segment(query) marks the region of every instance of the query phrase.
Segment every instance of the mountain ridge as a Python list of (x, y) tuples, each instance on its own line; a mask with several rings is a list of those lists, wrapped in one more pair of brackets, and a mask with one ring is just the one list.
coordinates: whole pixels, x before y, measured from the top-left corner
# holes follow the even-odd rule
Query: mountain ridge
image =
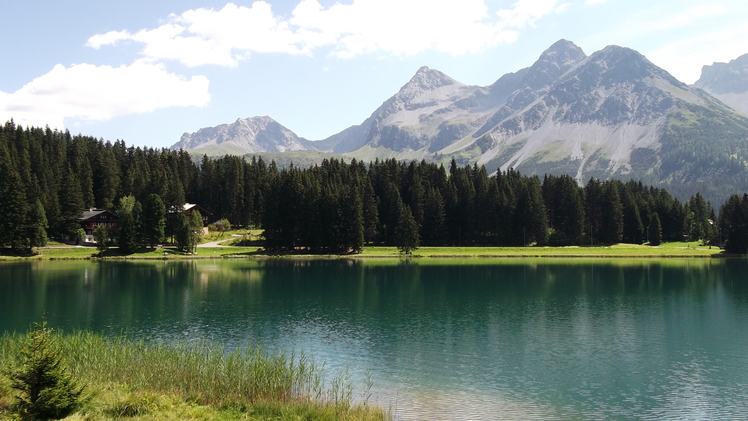
[[(734, 170), (745, 169), (748, 155), (748, 119), (715, 93), (723, 73), (748, 75), (748, 54), (725, 65), (705, 66), (701, 81), (689, 87), (633, 49), (612, 45), (588, 55), (574, 43), (561, 39), (545, 50), (531, 66), (503, 75), (488, 87), (466, 85), (437, 70), (425, 66), (360, 124), (352, 126), (321, 141), (310, 141), (285, 132), (275, 150), (311, 150), (336, 153), (363, 160), (394, 158), (426, 160), (445, 163), (453, 159), (459, 164), (484, 164), (490, 172), (512, 168), (531, 174), (570, 174), (581, 184), (588, 178), (636, 178), (658, 183), (714, 183), (707, 178), (722, 174), (748, 186), (748, 179)], [(226, 138), (231, 132), (224, 129), (219, 136), (199, 145), (196, 134), (185, 134), (178, 145), (199, 146), (190, 150), (196, 152), (224, 144), (237, 145)], [(255, 130), (255, 138), (249, 142), (255, 154), (263, 144), (256, 138), (282, 132), (277, 130)], [(723, 168), (705, 169), (702, 157), (710, 157), (712, 164)], [(683, 159), (696, 151), (702, 152), (698, 159)]]

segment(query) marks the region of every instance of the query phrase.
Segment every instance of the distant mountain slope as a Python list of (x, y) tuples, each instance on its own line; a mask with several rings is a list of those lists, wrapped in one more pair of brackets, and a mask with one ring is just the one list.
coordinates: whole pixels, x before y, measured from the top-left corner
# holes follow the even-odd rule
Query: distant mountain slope
[(735, 111), (741, 103), (730, 100), (748, 92), (748, 54), (732, 62), (704, 66), (704, 74), (694, 87), (684, 84), (634, 50), (617, 46), (609, 46), (588, 56), (571, 41), (560, 40), (544, 51), (532, 66), (505, 75), (487, 87), (465, 85), (434, 69), (423, 67), (397, 92), (361, 123), (321, 141), (312, 142), (300, 138), (267, 117), (257, 117), (184, 135), (175, 148), (181, 147), (204, 153), (248, 153), (314, 150), (339, 154), (367, 161), (377, 158), (418, 159), (447, 163), (453, 159), (460, 165), (475, 163), (486, 166), (488, 170), (515, 168), (526, 174), (571, 174), (582, 184), (592, 177), (634, 179), (665, 186), (686, 197), (698, 190), (706, 194), (748, 190), (748, 118)]
[(184, 133), (179, 142), (171, 147), (171, 149), (184, 149), (193, 152), (211, 155), (221, 155), (230, 154), (241, 155), (249, 153), (266, 152), (278, 152), (308, 150), (316, 150), (314, 144), (305, 139), (299, 137), (291, 131), (278, 123), (270, 117), (265, 116), (237, 119), (233, 124), (225, 124), (208, 128), (203, 128), (194, 133)]
[(726, 104), (743, 113), (748, 115), (748, 53), (728, 63), (714, 63), (710, 66), (705, 64), (702, 69), (702, 74), (700, 79), (693, 85), (704, 90), (716, 97)]
[(586, 57), (580, 48), (568, 41), (560, 40), (543, 53), (533, 66), (503, 76), (491, 86), (483, 87), (464, 85), (436, 70), (423, 66), (401, 90), (386, 101), (361, 125), (352, 127), (328, 139), (340, 138), (333, 151), (339, 153), (347, 153), (362, 159), (395, 157), (426, 158), (435, 153), (449, 154), (451, 149), (460, 145), (463, 140), (469, 141), (515, 93), (529, 91), (528, 95), (550, 84), (558, 77)]

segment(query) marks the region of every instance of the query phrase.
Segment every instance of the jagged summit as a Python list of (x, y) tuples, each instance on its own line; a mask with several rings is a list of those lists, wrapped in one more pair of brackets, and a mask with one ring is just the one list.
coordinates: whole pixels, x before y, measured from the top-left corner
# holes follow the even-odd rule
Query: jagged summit
[(743, 114), (748, 114), (748, 54), (745, 54), (727, 63), (715, 63), (703, 66), (701, 78), (693, 85), (702, 89)]
[(300, 138), (291, 131), (268, 116), (257, 116), (244, 119), (238, 118), (233, 124), (225, 124), (214, 127), (203, 128), (194, 133), (184, 133), (179, 142), (170, 148), (175, 149), (203, 149), (207, 152), (212, 149), (220, 150), (224, 153), (242, 154), (257, 152), (276, 152), (315, 149), (307, 140)]
[(581, 48), (569, 41), (561, 39), (554, 44), (542, 53), (536, 62), (530, 67), (527, 75), (523, 81), (526, 87), (533, 89), (538, 89), (548, 85), (587, 57)]
[(612, 45), (588, 56), (576, 44), (562, 38), (544, 51), (531, 66), (503, 75), (492, 85), (485, 87), (462, 84), (439, 71), (425, 66), (359, 125), (353, 126), (320, 142), (309, 142), (298, 137), (268, 117), (257, 117), (188, 134), (176, 146), (204, 152), (221, 150), (225, 153), (300, 150), (325, 150), (367, 161), (377, 158), (422, 159), (445, 163), (454, 158), (459, 164), (478, 163), (490, 170), (514, 168), (526, 174), (570, 174), (582, 183), (592, 177), (643, 178), (660, 182), (706, 182), (720, 176), (730, 177), (726, 171), (746, 171), (742, 156), (748, 156), (748, 120), (723, 104), (748, 111), (748, 54), (730, 62), (705, 66), (704, 74), (697, 84), (705, 90), (686, 85), (633, 49)]
[(454, 84), (460, 83), (441, 72), (435, 69), (431, 69), (427, 66), (422, 66), (411, 79), (402, 89), (410, 89), (417, 88), (423, 90), (430, 90)]
[(590, 71), (589, 74), (598, 74), (602, 77), (601, 81), (607, 86), (611, 84), (630, 83), (638, 83), (644, 80), (654, 78), (659, 78), (664, 80), (673, 85), (685, 88), (687, 85), (679, 81), (663, 69), (650, 62), (644, 55), (632, 49), (615, 45), (611, 45), (604, 48), (588, 57), (585, 63), (579, 66), (587, 65)]
[(700, 79), (693, 85), (714, 94), (724, 94), (733, 93), (738, 94), (748, 92), (748, 53), (726, 63), (716, 62), (711, 65), (704, 65)]

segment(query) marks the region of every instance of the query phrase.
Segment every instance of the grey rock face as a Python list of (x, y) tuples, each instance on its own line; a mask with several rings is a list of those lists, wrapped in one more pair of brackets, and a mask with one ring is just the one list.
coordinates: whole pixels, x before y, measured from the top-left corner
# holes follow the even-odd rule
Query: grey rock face
[(196, 150), (210, 148), (215, 151), (226, 151), (223, 153), (235, 153), (277, 152), (303, 150), (315, 150), (308, 140), (300, 138), (288, 129), (278, 123), (270, 117), (264, 116), (242, 119), (237, 119), (234, 123), (201, 129), (194, 133), (184, 133), (179, 142), (170, 148), (179, 149)]
[[(300, 138), (268, 117), (254, 117), (184, 135), (175, 148), (243, 153), (303, 150), (329, 151), (368, 161), (378, 158), (424, 159), (445, 163), (455, 157), (458, 162), (485, 165), (488, 170), (515, 168), (530, 174), (570, 174), (582, 183), (590, 177), (643, 177), (650, 181), (698, 180), (716, 174), (708, 165), (742, 168), (742, 150), (748, 157), (748, 120), (723, 104), (748, 113), (748, 54), (730, 62), (705, 66), (702, 77), (694, 87), (684, 84), (634, 50), (617, 46), (609, 46), (588, 56), (570, 41), (560, 40), (543, 52), (532, 66), (504, 75), (488, 87), (465, 85), (434, 69), (423, 67), (394, 95), (386, 101), (363, 122), (321, 141), (313, 142)], [(711, 151), (715, 158), (708, 158), (704, 151)]]
[(701, 76), (699, 80), (693, 85), (713, 94), (742, 93), (748, 91), (748, 54), (745, 54), (727, 63), (715, 63), (703, 66)]
[(715, 63), (703, 66), (701, 76), (699, 80), (695, 82), (694, 86), (702, 89), (716, 97), (726, 104), (743, 113), (748, 114), (748, 54), (745, 54), (727, 63)]

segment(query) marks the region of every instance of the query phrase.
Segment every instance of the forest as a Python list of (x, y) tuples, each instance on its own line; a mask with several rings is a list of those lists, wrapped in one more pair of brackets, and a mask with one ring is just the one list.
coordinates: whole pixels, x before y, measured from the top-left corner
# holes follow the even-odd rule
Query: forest
[(683, 203), (665, 190), (634, 181), (589, 179), (582, 187), (569, 175), (525, 176), (511, 169), (491, 175), (478, 165), (458, 166), (453, 160), (449, 168), (424, 161), (403, 162), (391, 159), (369, 163), (331, 159), (309, 168), (278, 168), (275, 162), (232, 156), (196, 159), (184, 151), (127, 146), (121, 139), (113, 142), (46, 128), (20, 127), (10, 121), (0, 128), (0, 248), (14, 250), (41, 246), (49, 239), (73, 238), (81, 228), (78, 219), (85, 208), (108, 209), (119, 215), (121, 227), (128, 225), (127, 218), (135, 218), (143, 228), (129, 233), (129, 249), (179, 235), (179, 228), (193, 223), (168, 209), (180, 209), (184, 203), (196, 203), (210, 212), (211, 221), (225, 219), (235, 226), (262, 228), (267, 250), (304, 250), (321, 253), (348, 253), (360, 251), (364, 245), (395, 245), (405, 252), (422, 246), (451, 246), (594, 245), (624, 242), (656, 245), (663, 241), (697, 241), (703, 244), (724, 244), (729, 252), (748, 252), (748, 195), (732, 195), (717, 211), (698, 193)]

